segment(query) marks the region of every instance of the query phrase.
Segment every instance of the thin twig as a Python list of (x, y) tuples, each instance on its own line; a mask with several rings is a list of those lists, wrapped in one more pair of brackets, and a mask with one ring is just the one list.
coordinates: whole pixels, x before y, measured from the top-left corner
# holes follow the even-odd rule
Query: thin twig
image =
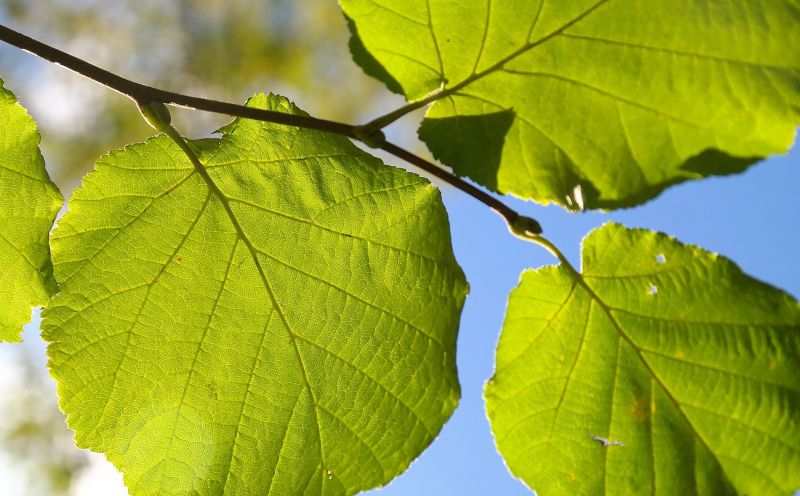
[(180, 94), (155, 88), (126, 79), (53, 47), (15, 31), (0, 24), (0, 40), (69, 69), (82, 76), (99, 83), (130, 98), (139, 106), (155, 101), (167, 104), (216, 113), (330, 132), (355, 138), (355, 126), (313, 117), (260, 109), (224, 102)]
[(414, 154), (400, 147), (389, 142), (385, 142), (380, 148), (385, 151), (412, 164), (442, 180), (458, 188), (477, 199), (495, 211), (503, 217), (509, 226), (519, 225), (520, 219), (526, 219), (534, 223), (530, 230), (536, 234), (542, 233), (541, 228), (535, 220), (522, 216), (517, 212), (502, 202), (492, 196), (452, 174)]
[(363, 127), (302, 115), (291, 114), (255, 108), (214, 100), (185, 95), (148, 86), (122, 77), (4, 26), (0, 24), (0, 40), (71, 70), (80, 75), (103, 85), (132, 99), (140, 108), (154, 102), (221, 114), (339, 134), (381, 149), (422, 169), (464, 192), (496, 211), (504, 218), (513, 232), (522, 230), (535, 234), (541, 233), (541, 228), (535, 220), (521, 215), (497, 199), (451, 173), (419, 157), (396, 145), (385, 141), (379, 130), (365, 133)]

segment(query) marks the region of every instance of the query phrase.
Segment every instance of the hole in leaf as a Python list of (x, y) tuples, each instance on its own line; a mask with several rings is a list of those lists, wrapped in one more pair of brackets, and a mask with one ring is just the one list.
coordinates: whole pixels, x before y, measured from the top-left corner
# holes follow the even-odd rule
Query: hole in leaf
[(581, 184), (576, 184), (570, 192), (563, 198), (565, 199), (567, 208), (571, 210), (576, 212), (583, 211), (585, 207), (584, 202), (584, 197), (583, 190)]
[(650, 284), (648, 290), (648, 294), (651, 295), (656, 295), (658, 291), (658, 289), (656, 285), (654, 284)]
[(659, 254), (657, 255), (656, 256), (656, 261), (660, 264), (664, 264), (666, 261), (666, 259), (664, 255), (663, 254)]

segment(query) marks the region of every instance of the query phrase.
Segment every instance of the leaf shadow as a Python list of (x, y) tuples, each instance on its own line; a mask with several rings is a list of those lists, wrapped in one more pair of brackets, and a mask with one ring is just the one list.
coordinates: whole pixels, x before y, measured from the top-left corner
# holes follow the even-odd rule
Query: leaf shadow
[(456, 174), (468, 176), (480, 184), (494, 191), (498, 191), (498, 174), (500, 169), (505, 138), (516, 117), (513, 108), (497, 112), (475, 115), (459, 115), (442, 118), (425, 118), (418, 132), (420, 139), (427, 144), (436, 159), (453, 168)]
[(344, 14), (349, 31), (351, 35), (348, 44), (353, 59), (360, 68), (368, 75), (380, 81), (384, 82), (389, 90), (395, 93), (403, 95), (403, 90), (400, 84), (378, 61), (366, 48), (358, 33), (356, 25), (352, 19)]
[(704, 176), (737, 174), (743, 172), (751, 165), (763, 159), (763, 157), (735, 157), (716, 149), (706, 149), (700, 153), (686, 160), (680, 168), (683, 170)]

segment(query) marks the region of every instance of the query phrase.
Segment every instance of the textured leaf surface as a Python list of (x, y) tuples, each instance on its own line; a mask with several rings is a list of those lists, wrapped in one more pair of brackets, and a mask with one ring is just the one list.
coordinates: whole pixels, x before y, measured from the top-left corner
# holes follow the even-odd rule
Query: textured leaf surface
[[(787, 495), (800, 486), (800, 306), (791, 296), (746, 276), (731, 261), (657, 233), (609, 224), (591, 233), (584, 242), (582, 276), (561, 265), (525, 272), (519, 286), (512, 293), (496, 359), (496, 372), (486, 389), (487, 408), (497, 445), (513, 473), (542, 495), (561, 494), (714, 494)], [(595, 437), (622, 443), (607, 446)]]
[[(62, 292), (43, 316), (51, 371), (58, 383), (61, 406), (80, 446), (104, 452), (123, 473), (132, 494), (327, 494), (350, 494), (385, 483), (402, 471), (431, 441), (456, 406), (459, 394), (454, 357), (458, 318), (467, 287), (451, 251), (448, 222), (437, 189), (420, 177), (382, 164), (339, 136), (239, 119), (225, 128), (223, 138), (193, 142), (211, 180), (206, 180), (164, 135), (103, 157), (70, 201), (70, 209), (53, 235), (53, 261)], [(282, 98), (255, 96), (250, 105), (287, 112), (299, 112)]]
[(704, 0), (579, 0), (564, 2), (541, 0), (339, 0), (360, 41), (351, 43), (356, 61), (393, 88), (401, 87), (408, 99), (434, 101), (419, 132), (438, 159), (493, 190), (543, 202), (555, 202), (570, 208), (623, 207), (647, 201), (671, 184), (693, 178), (740, 171), (760, 157), (784, 152), (791, 146), (800, 116), (800, 51), (792, 48), (800, 45), (800, 5), (794, 0), (708, 2)]
[(0, 302), (0, 342), (20, 341), (23, 325), (31, 320), (31, 307), (45, 304), (50, 296), (57, 288), (53, 278), (48, 243), (48, 235), (63, 199), (46, 172), (43, 158), (38, 147), (40, 137), (34, 121), (17, 102), (15, 97), (0, 80)]

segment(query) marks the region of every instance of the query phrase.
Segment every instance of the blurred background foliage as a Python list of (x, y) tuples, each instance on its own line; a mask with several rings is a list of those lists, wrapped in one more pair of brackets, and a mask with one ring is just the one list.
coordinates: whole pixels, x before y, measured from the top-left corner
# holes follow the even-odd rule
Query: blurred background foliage
[(45, 372), (39, 352), (29, 346), (3, 345), (16, 347), (13, 353), (4, 349), (0, 357), (5, 362), (0, 369), (2, 376), (0, 383), (0, 415), (4, 420), (0, 425), (0, 445), (3, 451), (3, 467), (0, 471), (0, 491), (4, 496), (19, 495), (54, 495), (71, 494), (74, 478), (85, 470), (90, 462), (85, 453), (75, 449), (72, 440), (72, 433), (66, 429), (63, 417), (56, 406), (54, 386)]
[[(345, 21), (335, 0), (266, 0), (256, 1), (234, 0), (116, 0), (3, 0), (0, 4), (0, 19), (11, 27), (117, 74), (152, 86), (202, 97), (241, 103), (254, 92), (276, 92), (288, 97), (314, 116), (354, 123), (376, 115), (374, 110), (389, 98), (395, 105), (403, 103), (366, 75), (352, 62), (347, 46), (348, 34)], [(66, 195), (103, 152), (152, 135), (128, 99), (74, 74), (8, 46), (0, 46), (0, 75), (39, 122), (51, 175)], [(231, 118), (194, 111), (173, 111), (178, 128), (189, 137), (206, 136)]]
[[(287, 96), (312, 115), (352, 123), (363, 122), (403, 103), (401, 99), (367, 76), (350, 60), (347, 25), (335, 0), (259, 0), (115, 0), (0, 0), (0, 20), (3, 24), (120, 75), (148, 85), (192, 95), (240, 103), (253, 93), (270, 91)], [(37, 121), (43, 138), (41, 147), (51, 176), (67, 198), (99, 156), (107, 151), (144, 139), (152, 133), (128, 98), (13, 47), (0, 43), (0, 76)], [(101, 458), (76, 449), (56, 404), (55, 388), (46, 371), (44, 349), (34, 322), (25, 332), (23, 345), (0, 344), (0, 450), (0, 494), (7, 496), (90, 494), (81, 482)], [(173, 111), (175, 125), (188, 137), (205, 137), (228, 121), (230, 117), (185, 110)]]

